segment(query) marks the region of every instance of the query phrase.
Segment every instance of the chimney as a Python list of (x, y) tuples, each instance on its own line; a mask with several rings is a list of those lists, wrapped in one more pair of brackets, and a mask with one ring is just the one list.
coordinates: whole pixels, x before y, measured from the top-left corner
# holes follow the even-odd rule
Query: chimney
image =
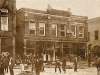
[(67, 11), (70, 12), (70, 8), (69, 7)]

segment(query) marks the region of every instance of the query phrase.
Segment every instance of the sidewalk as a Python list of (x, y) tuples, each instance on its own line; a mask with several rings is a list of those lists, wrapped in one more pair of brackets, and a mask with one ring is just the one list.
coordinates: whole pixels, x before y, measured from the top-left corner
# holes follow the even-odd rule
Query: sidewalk
[[(43, 69), (45, 70), (45, 72), (41, 72), (40, 75), (97, 75), (97, 69), (94, 67), (90, 67), (92, 68), (82, 69), (78, 69), (78, 72), (74, 72), (74, 70), (72, 69), (66, 69), (66, 73), (64, 74), (62, 70), (61, 74), (58, 70), (58, 68), (56, 74), (55, 72), (55, 68), (47, 68)], [(21, 69), (14, 69), (14, 75), (19, 75), (21, 71)], [(4, 75), (10, 75), (9, 72)], [(34, 75), (34, 74), (33, 73), (33, 75)]]
[[(80, 62), (81, 66), (78, 68), (78, 72), (76, 73), (74, 72), (73, 67), (73, 62), (67, 62), (67, 70), (66, 68), (67, 73), (66, 71), (67, 75), (76, 75), (74, 74), (79, 75), (97, 75), (94, 73), (98, 72), (96, 71), (96, 67), (93, 67), (93, 66), (89, 68), (88, 65), (88, 63), (84, 61), (82, 61)], [(63, 75), (63, 73), (59, 74), (59, 72), (55, 73), (55, 68), (54, 70), (55, 65), (49, 65), (51, 64), (48, 65), (47, 66), (45, 62), (45, 72), (41, 72), (41, 75)], [(14, 68), (14, 75), (17, 75), (21, 73), (21, 66), (20, 65), (16, 65)], [(4, 75), (10, 75), (9, 72)], [(84, 66), (83, 67), (83, 68), (80, 67)]]

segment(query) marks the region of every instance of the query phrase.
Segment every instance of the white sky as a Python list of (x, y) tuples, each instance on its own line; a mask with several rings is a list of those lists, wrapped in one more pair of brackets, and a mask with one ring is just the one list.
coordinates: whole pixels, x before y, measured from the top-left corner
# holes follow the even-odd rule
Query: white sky
[(42, 10), (46, 10), (48, 5), (49, 4), (50, 4), (52, 8), (60, 10), (63, 10), (67, 11), (69, 7), (71, 10), (72, 14), (76, 15), (87, 16), (88, 16), (89, 20), (91, 18), (100, 17), (100, 0), (16, 0), (16, 3), (17, 9), (24, 7), (35, 9)]

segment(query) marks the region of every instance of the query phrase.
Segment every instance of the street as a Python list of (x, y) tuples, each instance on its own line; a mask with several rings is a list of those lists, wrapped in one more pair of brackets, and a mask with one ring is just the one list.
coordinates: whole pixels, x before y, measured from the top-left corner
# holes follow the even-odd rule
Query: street
[[(79, 69), (78, 68), (78, 72), (74, 72), (74, 70), (72, 69), (66, 69), (66, 73), (64, 74), (64, 72), (60, 73), (58, 70), (58, 68), (56, 73), (55, 74), (55, 69), (53, 68), (45, 68), (45, 72), (41, 72), (40, 75), (93, 75), (97, 75), (97, 72), (95, 67), (89, 67), (91, 68)], [(14, 75), (16, 75), (20, 74), (21, 70), (22, 69), (14, 69)], [(10, 75), (9, 72), (4, 75)], [(33, 73), (33, 75), (34, 75), (34, 74)]]

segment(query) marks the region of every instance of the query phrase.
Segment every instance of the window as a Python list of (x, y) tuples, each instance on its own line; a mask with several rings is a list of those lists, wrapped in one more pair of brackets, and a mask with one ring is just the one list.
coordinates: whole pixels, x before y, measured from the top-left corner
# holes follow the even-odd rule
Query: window
[(7, 52), (11, 50), (10, 46), (11, 47), (12, 46), (12, 42), (11, 38), (1, 38), (1, 51), (3, 52)]
[(88, 32), (88, 41), (90, 41), (90, 32)]
[(30, 20), (29, 25), (30, 34), (34, 34), (35, 36), (36, 32), (36, 21), (31, 21)]
[(95, 33), (95, 40), (98, 40), (98, 30), (96, 30)]
[(84, 26), (79, 26), (79, 38), (84, 38)]
[(65, 24), (61, 24), (60, 27), (60, 36), (66, 36), (66, 25)]
[(1, 30), (4, 31), (8, 31), (8, 10), (4, 9), (1, 9)]
[(72, 25), (71, 28), (72, 38), (76, 38), (76, 26)]
[(57, 24), (52, 24), (52, 36), (57, 36)]
[(45, 36), (45, 23), (41, 22), (40, 24), (39, 22), (39, 35), (44, 36)]
[(33, 41), (27, 40), (26, 43), (26, 47), (29, 48), (35, 48), (35, 42)]

